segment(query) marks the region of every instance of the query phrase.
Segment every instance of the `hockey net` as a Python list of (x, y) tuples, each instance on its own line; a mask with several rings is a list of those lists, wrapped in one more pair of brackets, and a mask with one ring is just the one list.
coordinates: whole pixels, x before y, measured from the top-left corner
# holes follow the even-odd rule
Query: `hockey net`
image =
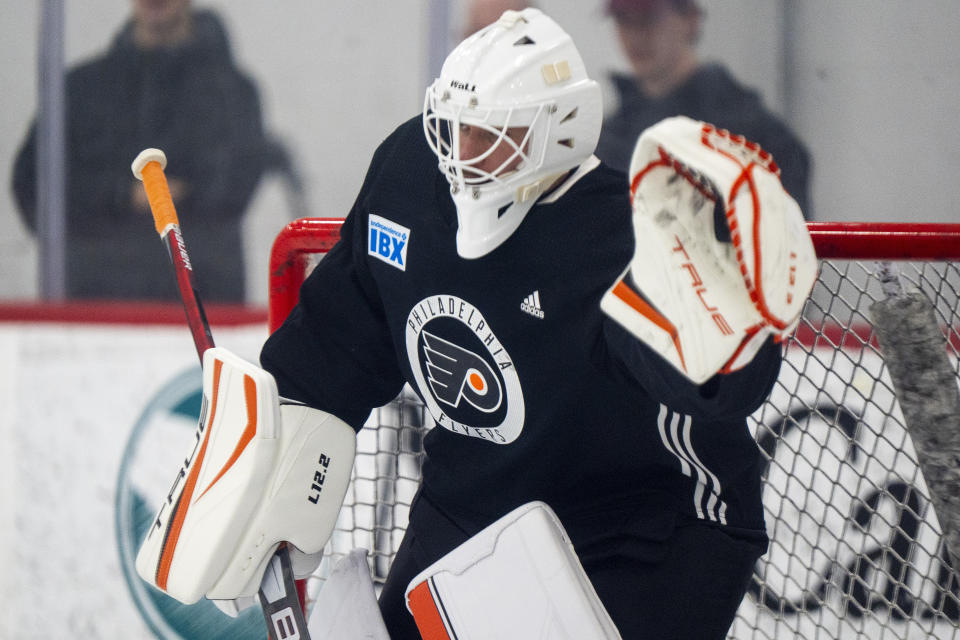
[[(730, 638), (960, 638), (960, 584), (949, 564), (941, 530), (870, 321), (869, 305), (884, 297), (877, 277), (878, 261), (891, 263), (899, 273), (905, 289), (921, 291), (937, 313), (956, 380), (960, 372), (960, 225), (809, 223), (820, 262), (820, 275), (799, 327), (785, 349), (785, 361), (771, 397), (748, 421), (766, 461), (763, 498), (771, 546), (756, 566), (751, 587), (730, 630)], [(323, 563), (306, 588), (310, 600), (337, 559), (354, 548), (367, 548), (374, 583), (383, 581), (403, 534), (422, 463), (422, 436), (433, 422), (414, 393), (407, 388), (393, 403), (374, 411), (359, 437), (354, 477)], [(270, 326), (277, 327), (296, 302), (298, 287), (317, 259), (337, 242), (340, 220), (304, 219), (289, 224), (277, 238), (271, 258)]]

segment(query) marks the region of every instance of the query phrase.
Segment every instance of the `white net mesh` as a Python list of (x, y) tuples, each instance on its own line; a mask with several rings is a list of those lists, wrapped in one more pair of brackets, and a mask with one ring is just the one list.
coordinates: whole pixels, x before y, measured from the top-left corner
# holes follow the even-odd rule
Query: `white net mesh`
[[(748, 596), (744, 600), (729, 636), (736, 638), (959, 638), (958, 583), (948, 564), (939, 525), (871, 325), (868, 307), (883, 296), (873, 263), (823, 261), (819, 280), (805, 310), (804, 319), (789, 345), (781, 375), (769, 401), (751, 418), (755, 436), (768, 461), (763, 495), (771, 548), (758, 564)], [(956, 263), (897, 263), (905, 290), (921, 290), (934, 307), (947, 344), (954, 372), (958, 372), (960, 272)]]

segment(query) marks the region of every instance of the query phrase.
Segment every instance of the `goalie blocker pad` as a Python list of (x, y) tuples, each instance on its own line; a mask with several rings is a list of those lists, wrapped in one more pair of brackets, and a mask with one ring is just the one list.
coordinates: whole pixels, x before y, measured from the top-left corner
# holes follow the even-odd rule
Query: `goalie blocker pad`
[(429, 567), (412, 580), (406, 591), (406, 603), (424, 640), (464, 640), (494, 638), (588, 638), (598, 640), (620, 640), (620, 636), (583, 569), (568, 537), (555, 513), (543, 502), (531, 502), (514, 510), (474, 536)]
[(203, 404), (194, 442), (142, 544), (135, 564), (141, 578), (187, 605), (204, 598), (229, 600), (242, 599), (252, 604), (267, 564), (281, 542), (287, 541), (304, 554), (317, 554), (294, 568), (298, 578), (310, 574), (318, 565), (323, 547), (332, 532), (348, 485), (355, 454), (355, 431), (331, 414), (296, 404), (280, 404), (275, 381), (269, 373), (222, 348), (210, 348), (203, 356)]
[(817, 275), (817, 259), (799, 206), (780, 185), (779, 170), (771, 156), (755, 144), (712, 125), (681, 116), (669, 118), (646, 130), (638, 140), (629, 169), (636, 254), (625, 272), (601, 300), (602, 310), (698, 385), (715, 374), (736, 370), (748, 364), (770, 334), (780, 340), (793, 332)]

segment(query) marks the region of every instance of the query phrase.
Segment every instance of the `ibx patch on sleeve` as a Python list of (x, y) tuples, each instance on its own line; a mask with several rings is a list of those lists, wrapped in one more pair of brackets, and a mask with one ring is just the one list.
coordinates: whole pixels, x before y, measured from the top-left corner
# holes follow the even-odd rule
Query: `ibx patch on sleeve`
[(410, 229), (379, 216), (370, 213), (368, 225), (368, 254), (377, 258), (401, 270), (405, 270), (407, 255), (407, 247), (410, 236)]

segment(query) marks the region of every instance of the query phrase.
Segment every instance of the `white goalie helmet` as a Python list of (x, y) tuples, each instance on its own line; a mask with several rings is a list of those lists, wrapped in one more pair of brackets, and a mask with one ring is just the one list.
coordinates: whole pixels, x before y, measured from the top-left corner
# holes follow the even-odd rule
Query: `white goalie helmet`
[[(542, 193), (567, 172), (594, 154), (602, 119), (601, 87), (587, 76), (584, 63), (570, 36), (551, 19), (536, 9), (505, 12), (499, 20), (464, 40), (447, 58), (438, 77), (426, 91), (423, 119), (426, 140), (439, 159), (439, 167), (449, 182), (458, 217), (457, 251), (464, 258), (481, 258), (504, 242), (517, 228)], [(465, 131), (480, 132), (485, 149), (469, 157), (464, 157)]]

